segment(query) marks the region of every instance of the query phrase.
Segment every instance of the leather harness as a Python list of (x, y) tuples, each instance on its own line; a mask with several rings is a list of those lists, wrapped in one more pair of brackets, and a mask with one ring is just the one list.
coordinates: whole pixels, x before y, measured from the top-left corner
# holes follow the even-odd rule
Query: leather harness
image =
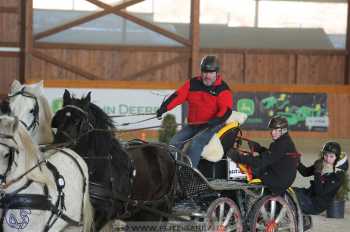
[[(54, 205), (51, 201), (51, 198), (48, 192), (48, 189), (46, 185), (43, 188), (43, 194), (24, 194), (18, 193), (29, 187), (34, 181), (29, 181), (23, 186), (15, 191), (11, 193), (2, 193), (0, 200), (0, 208), (4, 210), (4, 211), (0, 219), (0, 223), (2, 224), (6, 215), (7, 211), (11, 209), (25, 209), (44, 210), (51, 211), (51, 214), (45, 226), (44, 230), (45, 232), (50, 230), (56, 221), (60, 218), (65, 221), (69, 224), (75, 226), (81, 226), (81, 222), (76, 221), (68, 216), (63, 212), (65, 209), (65, 195), (63, 191), (65, 185), (63, 176), (61, 176), (57, 169), (53, 164), (46, 160), (44, 162), (40, 162), (32, 168), (40, 167), (41, 164), (45, 163), (53, 175), (55, 179), (56, 187), (58, 192), (58, 196)], [(83, 184), (83, 195), (84, 197), (86, 186), (86, 178), (81, 167), (76, 159), (70, 154), (62, 149), (57, 149), (55, 150), (60, 151), (69, 157), (75, 162), (79, 169), (82, 175), (84, 183)], [(83, 213), (81, 209), (81, 219), (83, 215)]]

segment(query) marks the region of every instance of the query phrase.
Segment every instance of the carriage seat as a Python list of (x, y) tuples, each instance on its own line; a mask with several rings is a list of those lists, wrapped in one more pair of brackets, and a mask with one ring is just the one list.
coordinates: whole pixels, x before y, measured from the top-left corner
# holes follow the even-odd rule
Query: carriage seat
[(243, 124), (246, 119), (247, 119), (247, 115), (241, 112), (233, 111), (231, 115), (227, 120), (225, 124), (217, 133), (213, 135), (209, 142), (203, 149), (201, 156), (205, 159), (212, 162), (217, 162), (221, 160), (228, 149), (232, 147), (239, 132), (239, 125)]
[(225, 125), (215, 134), (213, 136), (207, 145), (205, 146), (201, 155), (202, 157), (199, 163), (198, 168), (204, 176), (210, 179), (246, 179), (246, 174), (242, 172), (241, 168), (234, 162), (224, 155), (234, 144), (237, 136), (240, 131), (239, 126), (241, 124), (246, 120), (247, 115), (239, 112), (233, 111), (231, 117), (227, 120)]

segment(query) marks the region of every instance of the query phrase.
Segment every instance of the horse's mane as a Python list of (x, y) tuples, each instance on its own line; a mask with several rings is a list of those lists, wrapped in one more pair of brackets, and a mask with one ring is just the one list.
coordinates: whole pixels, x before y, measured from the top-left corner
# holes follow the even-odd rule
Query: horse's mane
[(90, 143), (90, 146), (94, 146), (94, 150), (100, 154), (104, 156), (110, 154), (110, 153), (119, 154), (122, 152), (124, 152), (118, 140), (115, 136), (114, 132), (116, 129), (112, 119), (98, 106), (90, 102), (89, 107), (90, 114), (93, 114), (95, 118), (95, 123), (94, 128), (98, 129), (102, 129), (102, 131), (93, 132), (91, 138), (93, 139), (93, 143)]
[[(95, 123), (94, 127), (97, 129), (102, 129), (102, 131), (97, 131), (91, 134), (89, 142), (88, 146), (90, 151), (93, 151), (95, 156), (103, 156), (105, 157), (109, 155), (113, 157), (111, 163), (115, 172), (115, 182), (116, 186), (118, 192), (126, 195), (130, 194), (129, 181), (130, 172), (132, 169), (131, 163), (127, 152), (124, 150), (119, 141), (116, 137), (114, 132), (116, 129), (112, 119), (99, 107), (93, 103), (89, 102), (89, 113), (94, 115), (95, 119)], [(101, 170), (106, 166), (100, 164), (94, 167)], [(104, 178), (102, 175), (100, 178)]]
[(37, 97), (40, 109), (43, 109), (43, 114), (45, 118), (45, 120), (41, 120), (40, 124), (41, 123), (45, 123), (46, 125), (43, 126), (50, 128), (51, 126), (51, 120), (53, 116), (53, 113), (48, 102), (48, 101), (44, 95), (38, 95)]
[(95, 127), (101, 129), (110, 129), (115, 130), (116, 128), (114, 124), (112, 119), (99, 107), (95, 104), (91, 102), (89, 104), (89, 110), (91, 110), (91, 112), (95, 117), (95, 123), (96, 123)]

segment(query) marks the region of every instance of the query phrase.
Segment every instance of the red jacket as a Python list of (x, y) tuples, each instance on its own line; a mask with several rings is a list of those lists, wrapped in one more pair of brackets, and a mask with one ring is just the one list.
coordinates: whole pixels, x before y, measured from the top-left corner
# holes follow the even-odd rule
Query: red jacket
[(168, 111), (185, 102), (188, 102), (188, 123), (199, 124), (206, 123), (212, 120), (216, 120), (216, 124), (224, 122), (231, 114), (232, 112), (233, 103), (232, 94), (227, 84), (222, 80), (221, 76), (218, 75), (215, 83), (211, 86), (205, 86), (202, 82), (201, 77), (195, 77), (189, 80), (167, 99), (162, 105)]

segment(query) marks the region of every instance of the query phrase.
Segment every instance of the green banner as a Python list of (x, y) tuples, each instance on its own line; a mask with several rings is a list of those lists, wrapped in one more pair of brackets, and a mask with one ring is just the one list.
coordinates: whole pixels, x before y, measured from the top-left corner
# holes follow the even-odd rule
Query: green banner
[(323, 93), (280, 93), (258, 92), (238, 92), (234, 94), (234, 102), (235, 110), (246, 113), (248, 117), (247, 121), (242, 126), (243, 129), (254, 130), (267, 130), (267, 126), (271, 116), (278, 115), (285, 117), (288, 121), (290, 130), (299, 131), (320, 131), (322, 132), (327, 131), (329, 119), (328, 120), (327, 98), (327, 94)]

